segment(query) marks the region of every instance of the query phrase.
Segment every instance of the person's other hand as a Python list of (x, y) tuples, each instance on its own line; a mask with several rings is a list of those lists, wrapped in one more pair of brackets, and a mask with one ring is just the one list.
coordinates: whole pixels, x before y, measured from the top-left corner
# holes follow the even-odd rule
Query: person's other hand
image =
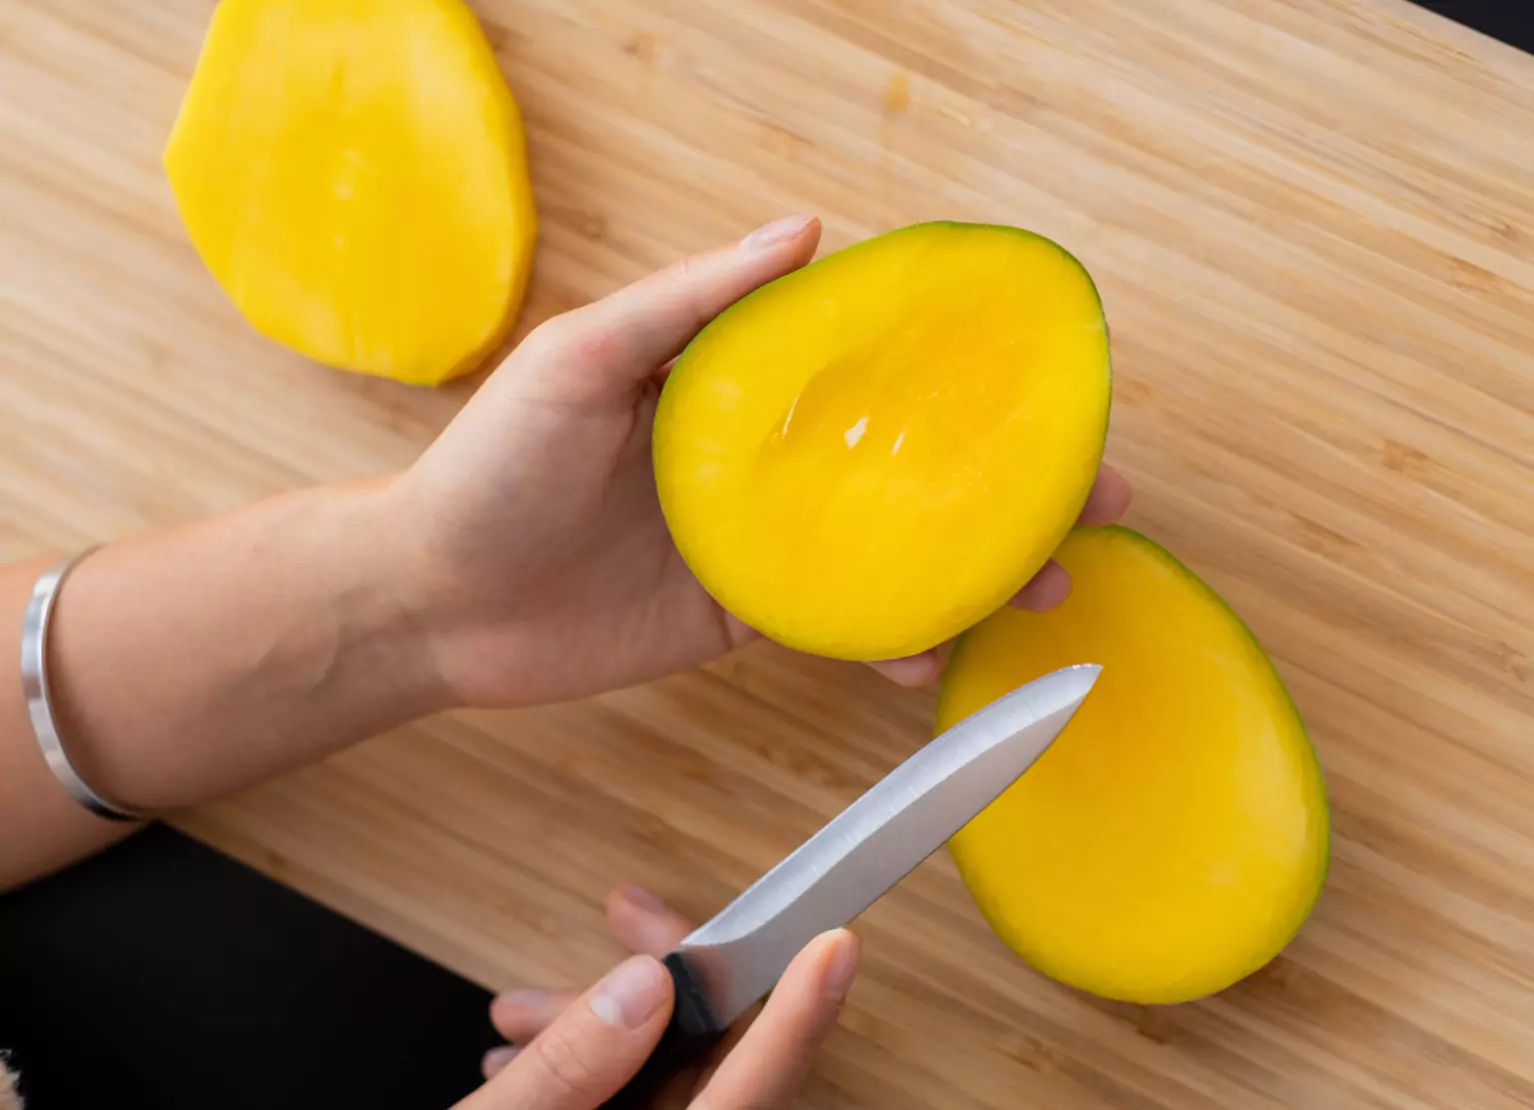
[[(809, 262), (821, 233), (814, 218), (790, 218), (768, 225), (735, 244), (686, 260), (586, 306), (546, 321), (515, 349), (425, 455), (396, 482), (389, 501), (413, 548), (406, 570), (438, 676), (456, 701), (480, 707), (563, 700), (636, 683), (709, 660), (753, 638), (756, 633), (723, 611), (698, 584), (672, 543), (656, 497), (651, 458), (651, 425), (665, 369), (706, 323), (750, 291)], [(1104, 467), (1081, 516), (1085, 523), (1110, 523), (1128, 507), (1129, 485)], [(1024, 608), (1043, 609), (1061, 603), (1071, 586), (1063, 568), (1050, 563), (1013, 600)], [(942, 649), (873, 665), (904, 684), (923, 684), (938, 676)]]
[[(614, 892), (607, 907), (614, 936), (635, 954), (585, 993), (516, 991), (496, 998), (490, 1018), (511, 1045), (487, 1053), (484, 1066), (488, 1082), (460, 1104), (459, 1110), (594, 1110), (619, 1090), (644, 1062), (668, 1023), (673, 1001), (670, 976), (659, 960), (692, 930), (690, 924), (648, 892), (631, 886)], [(754, 1021), (740, 1023), (701, 1071), (679, 1076), (657, 1099), (657, 1106), (714, 1110), (774, 1110), (788, 1106), (806, 1074), (812, 1054), (833, 1026), (857, 968), (860, 950), (854, 934), (838, 929), (816, 938), (795, 958)]]

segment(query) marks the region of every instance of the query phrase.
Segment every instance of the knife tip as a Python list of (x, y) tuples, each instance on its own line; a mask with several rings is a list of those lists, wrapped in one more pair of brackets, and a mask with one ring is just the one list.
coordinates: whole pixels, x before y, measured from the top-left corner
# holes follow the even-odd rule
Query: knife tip
[(1075, 679), (1078, 692), (1075, 699), (1077, 705), (1084, 701), (1095, 685), (1103, 669), (1101, 665), (1093, 663), (1082, 663), (1069, 666), (1063, 669), (1065, 673)]

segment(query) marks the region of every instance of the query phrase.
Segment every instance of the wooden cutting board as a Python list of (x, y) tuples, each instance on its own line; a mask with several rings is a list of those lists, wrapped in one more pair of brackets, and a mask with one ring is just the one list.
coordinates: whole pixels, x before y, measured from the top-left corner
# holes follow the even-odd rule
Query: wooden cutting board
[[(1109, 456), (1138, 486), (1132, 522), (1171, 547), (1223, 592), (1271, 649), (1312, 727), (1335, 801), (1335, 865), (1317, 914), (1282, 958), (1213, 1000), (1163, 1010), (1108, 1004), (1054, 985), (1015, 960), (984, 928), (945, 854), (932, 859), (863, 918), (867, 970), (803, 1097), (812, 1107), (1431, 1107), (1505, 1110), (1534, 1104), (1534, 60), (1402, 3), (1305, 0), (1072, 0), (885, 3), (874, 0), (480, 0), (479, 10), (527, 117), (544, 235), (523, 328), (680, 256), (792, 211), (821, 213), (829, 247), (934, 216), (1019, 223), (1059, 239), (1083, 259), (1102, 285), (1118, 372)], [(861, 670), (761, 647), (703, 670), (581, 704), (433, 720), (181, 820), (187, 830), (490, 986), (584, 983), (616, 959), (598, 907), (610, 885), (638, 879), (698, 916), (709, 914), (928, 737), (932, 696), (895, 690)], [(0, 558), (115, 536), (301, 485), (406, 466), (473, 388), (424, 393), (320, 369), (253, 336), (204, 273), (179, 226), (157, 159), (209, 16), (212, 0), (7, 0), (0, 16)]]

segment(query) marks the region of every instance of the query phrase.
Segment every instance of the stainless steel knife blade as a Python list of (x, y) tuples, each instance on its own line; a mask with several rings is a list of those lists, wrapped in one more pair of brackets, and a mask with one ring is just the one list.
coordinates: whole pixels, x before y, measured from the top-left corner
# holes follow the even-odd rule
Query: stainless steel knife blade
[(710, 920), (687, 937), (675, 953), (695, 981), (714, 1023), (722, 1030), (771, 989), (796, 954), (816, 935), (850, 922), (1005, 791), (1042, 755), (1087, 697), (1101, 669), (1084, 663), (1048, 674), (1007, 695), (955, 725), (915, 753)]

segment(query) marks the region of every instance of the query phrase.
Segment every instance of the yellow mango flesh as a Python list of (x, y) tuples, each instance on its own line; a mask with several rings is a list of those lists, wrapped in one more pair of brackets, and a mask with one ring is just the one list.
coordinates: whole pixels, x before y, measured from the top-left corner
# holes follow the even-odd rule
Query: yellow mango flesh
[(177, 204), (198, 253), (232, 301), (260, 332), (326, 365), (432, 385), (469, 370), (504, 338), (522, 298), (537, 229), (519, 113), (474, 15), (458, 0), (224, 0), (217, 8), (163, 158)]
[(1056, 555), (1075, 581), (1071, 599), (1050, 614), (1002, 610), (962, 638), (946, 670), (937, 727), (947, 728), (1010, 690), (1066, 664), (1094, 662), (1104, 670), (1078, 714), (1031, 770), (952, 839), (951, 852), (983, 915), (1003, 940), (1033, 966), (1063, 982), (1105, 997), (1144, 1003), (1175, 1003), (1218, 991), (1265, 964), (1290, 940), (1318, 897), (1328, 863), (1328, 811), (1322, 775), (1301, 720), (1263, 649), (1225, 603), (1165, 550), (1126, 528), (1076, 530)]
[(791, 647), (833, 657), (868, 660), (908, 655), (941, 643), (998, 607), (1042, 566), (1078, 515), (1098, 470), (1109, 410), (1110, 372), (1106, 327), (1096, 290), (1081, 264), (1053, 242), (1014, 228), (937, 222), (904, 228), (843, 250), (766, 286), (723, 313), (685, 350), (665, 384), (654, 429), (655, 473), (664, 513), (681, 554), (714, 599), (754, 628)]

